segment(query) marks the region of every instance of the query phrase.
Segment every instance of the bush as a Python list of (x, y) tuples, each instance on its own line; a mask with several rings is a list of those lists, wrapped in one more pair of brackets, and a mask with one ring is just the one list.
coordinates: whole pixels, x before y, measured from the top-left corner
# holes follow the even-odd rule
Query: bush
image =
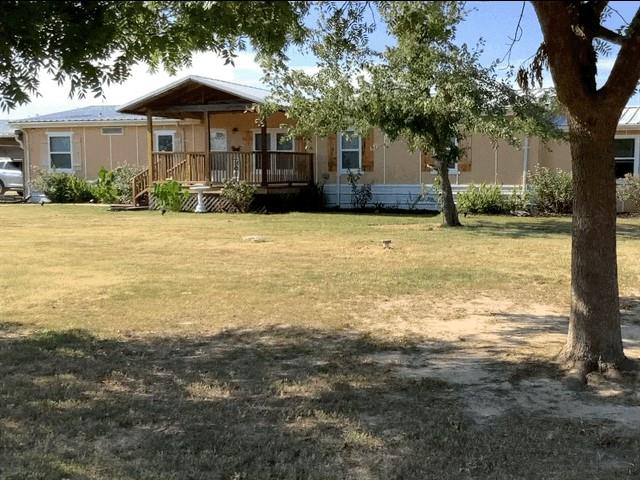
[(115, 168), (113, 171), (113, 184), (117, 193), (117, 201), (120, 203), (133, 203), (132, 188), (131, 182), (134, 176), (143, 171), (139, 167), (135, 167), (127, 165), (123, 165)]
[(640, 211), (640, 176), (635, 176), (627, 173), (624, 178), (622, 183), (617, 190), (618, 199), (622, 201), (630, 203), (632, 212), (636, 212)]
[(503, 201), (504, 209), (505, 213), (508, 213), (520, 211), (530, 211), (530, 195), (528, 191), (516, 188), (514, 188), (509, 196), (503, 197)]
[(98, 174), (98, 178), (94, 187), (94, 194), (97, 200), (102, 203), (116, 203), (118, 198), (114, 183), (114, 173), (103, 168), (101, 168)]
[(189, 195), (187, 191), (183, 189), (180, 183), (174, 180), (170, 180), (154, 184), (154, 190), (153, 194), (157, 202), (157, 206), (163, 210), (176, 211), (180, 211), (182, 208), (182, 203)]
[(550, 214), (560, 214), (571, 213), (574, 196), (572, 178), (570, 173), (559, 170), (551, 170), (545, 167), (536, 166), (535, 170), (528, 175), (528, 181), (532, 204), (538, 212)]
[(77, 203), (88, 202), (94, 198), (93, 192), (91, 187), (86, 180), (69, 173), (53, 172), (41, 172), (32, 182), (33, 188), (45, 194), (53, 203)]
[(347, 180), (351, 187), (352, 192), (351, 201), (354, 208), (365, 209), (368, 204), (371, 200), (373, 195), (372, 192), (372, 184), (363, 184), (361, 185), (358, 183), (361, 177), (361, 173), (358, 172), (354, 173), (349, 169), (347, 174), (348, 174)]
[(132, 195), (131, 180), (140, 170), (140, 169), (126, 165), (117, 167), (111, 171), (101, 168), (98, 174), (98, 178), (94, 188), (95, 197), (102, 203), (133, 203)]
[(221, 192), (221, 196), (229, 200), (240, 212), (244, 213), (248, 211), (257, 191), (257, 187), (248, 183), (234, 179), (228, 179), (224, 184)]
[(505, 202), (502, 195), (500, 186), (496, 185), (492, 185), (482, 184), (478, 186), (471, 184), (467, 191), (458, 193), (456, 200), (459, 212), (465, 214), (498, 214), (505, 213), (506, 209)]

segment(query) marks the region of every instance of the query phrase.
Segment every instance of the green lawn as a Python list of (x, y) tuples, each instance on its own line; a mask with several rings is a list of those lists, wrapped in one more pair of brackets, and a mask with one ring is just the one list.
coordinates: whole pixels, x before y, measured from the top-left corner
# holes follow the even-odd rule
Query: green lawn
[[(608, 418), (578, 418), (530, 410), (514, 403), (529, 382), (557, 381), (561, 376), (551, 358), (561, 345), (569, 294), (570, 219), (562, 218), (475, 217), (463, 219), (464, 229), (441, 229), (438, 217), (419, 215), (290, 214), (280, 215), (181, 214), (150, 212), (108, 212), (103, 206), (0, 205), (3, 244), (0, 310), (0, 479), (155, 479), (378, 478), (639, 478), (640, 430), (620, 431)], [(620, 293), (632, 312), (624, 320), (633, 326), (640, 287), (640, 219), (619, 220)], [(478, 390), (476, 382), (459, 381), (457, 366), (473, 372), (473, 365), (482, 363), (487, 383), (502, 382), (508, 390)], [(608, 401), (634, 421), (640, 398), (624, 391)], [(512, 405), (503, 413), (483, 417), (502, 397)], [(598, 392), (590, 391), (570, 401), (595, 402)], [(482, 416), (468, 402), (476, 393), (481, 398)], [(420, 373), (436, 364), (450, 375)], [(265, 238), (262, 243), (242, 239), (254, 234)], [(385, 239), (393, 241), (391, 250), (381, 247)]]

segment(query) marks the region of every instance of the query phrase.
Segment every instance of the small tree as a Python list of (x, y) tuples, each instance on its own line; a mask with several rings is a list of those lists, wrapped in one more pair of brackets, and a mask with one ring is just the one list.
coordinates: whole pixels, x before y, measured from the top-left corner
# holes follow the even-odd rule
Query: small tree
[(367, 43), (368, 26), (360, 6), (351, 9), (337, 8), (327, 13), (311, 48), (321, 60), (319, 72), (313, 75), (287, 70), (278, 64), (268, 77), (274, 87), (276, 101), (290, 105), (289, 114), (296, 122), (290, 128), (298, 134), (329, 133), (354, 127), (362, 133), (373, 127), (380, 127), (392, 141), (402, 139), (414, 150), (431, 154), (432, 167), (437, 172), (442, 193), (443, 220), (449, 226), (460, 226), (449, 177), (449, 168), (461, 160), (464, 150), (460, 145), (465, 136), (477, 132), (515, 143), (523, 132), (534, 133), (547, 138), (561, 135), (554, 125), (545, 97), (539, 98), (518, 94), (507, 84), (497, 79), (492, 68), (479, 66), (479, 52), (454, 44), (455, 30), (465, 15), (458, 2), (380, 2), (378, 11), (397, 44), (380, 52), (372, 52)]

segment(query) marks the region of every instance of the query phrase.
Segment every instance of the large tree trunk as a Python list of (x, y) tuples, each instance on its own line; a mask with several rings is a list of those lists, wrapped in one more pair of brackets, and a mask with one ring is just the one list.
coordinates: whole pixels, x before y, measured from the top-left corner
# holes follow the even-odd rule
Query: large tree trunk
[(572, 363), (577, 362), (586, 372), (598, 368), (619, 367), (625, 361), (621, 337), (617, 275), (616, 240), (616, 186), (613, 142), (618, 117), (612, 116), (605, 121), (603, 115), (597, 123), (588, 124), (580, 123), (574, 119), (570, 120), (572, 166), (575, 196), (573, 210), (573, 224), (571, 270), (571, 310), (568, 337), (563, 353), (565, 359)]
[(457, 209), (455, 204), (448, 172), (448, 165), (443, 165), (441, 161), (437, 169), (440, 177), (442, 193), (442, 209), (443, 219), (446, 226), (453, 227), (461, 226), (458, 215)]

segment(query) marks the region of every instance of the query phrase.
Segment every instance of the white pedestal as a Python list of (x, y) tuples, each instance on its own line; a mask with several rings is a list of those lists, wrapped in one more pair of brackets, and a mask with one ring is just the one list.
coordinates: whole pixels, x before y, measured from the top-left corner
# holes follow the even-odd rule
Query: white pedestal
[(197, 193), (197, 204), (194, 211), (196, 213), (206, 213), (207, 211), (206, 205), (204, 203), (204, 197), (203, 192), (209, 189), (209, 187), (205, 185), (194, 185), (189, 189)]

